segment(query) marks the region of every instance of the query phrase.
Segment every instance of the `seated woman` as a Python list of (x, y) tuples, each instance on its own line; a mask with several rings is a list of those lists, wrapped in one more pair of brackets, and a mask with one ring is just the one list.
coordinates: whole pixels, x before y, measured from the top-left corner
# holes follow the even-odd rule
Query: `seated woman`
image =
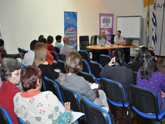
[(41, 74), (42, 76), (42, 71), (38, 68), (33, 65), (27, 65), (21, 72), (21, 82), (24, 90), (25, 91), (21, 93), (17, 93), (14, 97), (13, 102), (14, 100), (14, 110), (17, 116), (27, 123), (28, 124), (50, 124), (67, 123), (67, 124), (71, 123), (73, 117), (70, 112), (70, 102), (66, 102), (64, 106), (61, 103), (55, 95), (50, 91), (41, 92), (40, 90), (42, 85)]
[[(108, 78), (115, 81), (119, 82), (123, 85), (125, 92), (126, 97), (126, 101), (130, 100), (128, 99), (129, 97), (128, 92), (130, 83), (131, 84), (133, 84), (133, 73), (129, 68), (128, 70), (124, 63), (125, 53), (124, 55), (124, 50), (120, 48), (116, 48), (114, 52), (114, 56), (111, 60), (104, 68), (100, 73), (100, 77), (103, 77)], [(111, 67), (112, 66), (114, 67)]]
[[(47, 49), (52, 51), (55, 52), (56, 52), (52, 44), (53, 42), (53, 38), (50, 34), (47, 38)], [(58, 53), (57, 52), (57, 54), (58, 54)]]
[(127, 65), (127, 68), (131, 69), (132, 71), (136, 71), (137, 72), (138, 71), (141, 66), (142, 68), (143, 62), (143, 58), (144, 54), (148, 49), (148, 47), (142, 46), (144, 47), (140, 47), (137, 55), (135, 59), (135, 62), (131, 63)]
[(61, 85), (65, 87), (75, 91), (81, 97), (85, 97), (89, 99), (91, 101), (100, 106), (103, 106), (108, 109), (105, 110), (109, 111), (108, 103), (107, 102), (105, 93), (101, 90), (98, 90), (99, 94), (100, 97), (96, 98), (96, 95), (94, 91), (93, 91), (90, 86), (92, 84), (88, 82), (82, 77), (75, 74), (81, 72), (83, 67), (83, 63), (82, 58), (80, 54), (76, 52), (70, 52), (67, 56), (65, 61), (65, 65), (64, 66), (67, 73), (66, 76), (65, 74), (61, 83)]
[(137, 86), (138, 86), (150, 89), (154, 91), (158, 94), (159, 100), (159, 104), (161, 108), (161, 111), (165, 109), (165, 96), (162, 100), (161, 93), (161, 89), (164, 93), (165, 91), (165, 78), (163, 74), (164, 73), (159, 72), (156, 65), (155, 55), (153, 51), (148, 50), (145, 54), (144, 56), (144, 60), (143, 65), (139, 70), (137, 76)]
[(35, 46), (35, 55), (33, 64), (38, 67), (42, 70), (42, 74), (43, 78), (45, 76), (53, 80), (57, 79), (59, 76), (60, 70), (56, 69), (55, 71), (54, 69), (46, 60), (47, 53), (46, 50), (46, 44), (42, 43), (37, 43)]
[(2, 86), (0, 88), (0, 106), (6, 109), (10, 115), (14, 123), (14, 124), (18, 124), (17, 117), (15, 113), (14, 112), (14, 108), (13, 97), (14, 97), (16, 93), (21, 92), (19, 88), (14, 85), (18, 84), (20, 81), (20, 77), (21, 65), (17, 60), (10, 58), (6, 58), (6, 59), (2, 61), (1, 66), (0, 73), (2, 80)]

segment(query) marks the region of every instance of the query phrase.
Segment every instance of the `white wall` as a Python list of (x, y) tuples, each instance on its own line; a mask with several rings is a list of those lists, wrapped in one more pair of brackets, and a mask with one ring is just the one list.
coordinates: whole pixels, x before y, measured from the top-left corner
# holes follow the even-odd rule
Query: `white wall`
[[(146, 20), (146, 12), (143, 12), (143, 0), (102, 0), (107, 9), (109, 13), (113, 13), (115, 18), (114, 21), (114, 34), (116, 34), (116, 17), (119, 16), (127, 16), (142, 15), (143, 19), (142, 36), (142, 38), (139, 45), (146, 45), (146, 36), (145, 32)], [(160, 45), (161, 33), (162, 23), (162, 19), (163, 11), (156, 11), (157, 21), (158, 24), (157, 29), (157, 37), (158, 37), (157, 41), (158, 41), (155, 47), (155, 49), (154, 51), (156, 55), (159, 55)], [(162, 45), (161, 56), (165, 56), (165, 49), (162, 48), (165, 48), (165, 31), (163, 33), (163, 40)], [(150, 13), (150, 39), (149, 37), (150, 44), (148, 45), (150, 48), (151, 44), (152, 29), (151, 22), (151, 11)], [(133, 42), (136, 44), (137, 44), (138, 41)], [(165, 24), (164, 25), (163, 29), (165, 30)], [(165, 21), (163, 22), (165, 23)]]
[(108, 12), (102, 1), (103, 0), (0, 0), (0, 22), (2, 33), (3, 38), (5, 41), (5, 47), (8, 53), (17, 53), (17, 47), (20, 47), (25, 49), (29, 49), (30, 43), (33, 39), (37, 39), (40, 34), (44, 34), (45, 38), (49, 35), (55, 36), (59, 34), (63, 36), (64, 34), (64, 11), (73, 11), (78, 12), (78, 36), (81, 35), (89, 35), (89, 36), (100, 33), (99, 32), (99, 13), (108, 13)]

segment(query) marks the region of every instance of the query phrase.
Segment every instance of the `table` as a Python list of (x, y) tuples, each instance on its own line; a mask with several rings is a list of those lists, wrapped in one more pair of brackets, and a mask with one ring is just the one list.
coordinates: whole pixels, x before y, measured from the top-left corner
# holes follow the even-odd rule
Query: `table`
[(130, 48), (135, 47), (137, 46), (135, 45), (127, 46), (112, 44), (108, 46), (93, 45), (87, 46), (88, 49), (92, 49), (92, 54), (96, 53), (93, 51), (96, 50), (100, 50), (111, 49), (115, 49), (120, 48), (124, 49), (125, 55), (125, 59), (126, 63), (130, 62)]

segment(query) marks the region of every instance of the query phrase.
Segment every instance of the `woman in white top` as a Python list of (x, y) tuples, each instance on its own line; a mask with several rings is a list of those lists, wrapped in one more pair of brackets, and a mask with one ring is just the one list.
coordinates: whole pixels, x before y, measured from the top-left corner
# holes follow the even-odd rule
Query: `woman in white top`
[(17, 116), (27, 123), (28, 124), (55, 124), (59, 123), (68, 124), (72, 122), (73, 117), (70, 112), (70, 102), (65, 103), (65, 105), (63, 106), (56, 96), (50, 91), (41, 92), (40, 90), (42, 85), (42, 82), (41, 77), (42, 73), (41, 70), (33, 65), (27, 65), (21, 72), (21, 82), (24, 90), (25, 91), (21, 93), (17, 93), (14, 97), (14, 110)]

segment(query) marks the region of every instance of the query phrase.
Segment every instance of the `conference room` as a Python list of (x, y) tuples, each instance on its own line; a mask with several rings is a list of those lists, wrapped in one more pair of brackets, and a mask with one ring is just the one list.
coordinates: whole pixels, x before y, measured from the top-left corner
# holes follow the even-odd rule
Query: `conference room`
[[(6, 58), (15, 58), (10, 62), (16, 60), (20, 63), (20, 67), (11, 71), (9, 77), (20, 75), (19, 87), (16, 85), (22, 93), (26, 93), (22, 84), (21, 70), (35, 67), (29, 67), (26, 65), (34, 65), (42, 71), (42, 85), (40, 89), (43, 93), (50, 91), (60, 102), (58, 105), (65, 109), (65, 103), (70, 107), (69, 112), (71, 116), (75, 117), (75, 115), (80, 116), (72, 123), (87, 124), (102, 124), (121, 123), (119, 124), (129, 123), (134, 124), (139, 123), (143, 124), (150, 123), (161, 123), (164, 117), (165, 113), (162, 109), (164, 104), (164, 99), (165, 67), (165, 57), (164, 13), (164, 0), (128, 0), (124, 1), (116, 0), (37, 0), (16, 0), (12, 1), (0, 0), (0, 46), (1, 62), (0, 77), (4, 66)], [(15, 123), (12, 116), (18, 117), (19, 123), (27, 123), (24, 121), (31, 121), (26, 118), (17, 115), (14, 111), (15, 103), (12, 102), (12, 114), (9, 113), (10, 118), (4, 114), (5, 109), (3, 101), (4, 97), (3, 92), (3, 83), (9, 82), (8, 78), (1, 78), (0, 89), (0, 119), (0, 124), (8, 123), (10, 124)], [(70, 81), (69, 76), (75, 76), (72, 82), (77, 81), (81, 87), (81, 79), (85, 80), (84, 86), (97, 87), (91, 90), (95, 97), (103, 101), (103, 96), (107, 98), (108, 107), (92, 100), (88, 97), (84, 95), (80, 96), (81, 89), (77, 91), (80, 87), (73, 89), (70, 86), (62, 85), (66, 80)], [(69, 59), (71, 53), (77, 57), (81, 64), (76, 66), (82, 65), (82, 70), (76, 71), (71, 71), (66, 69), (66, 65)], [(33, 59), (30, 64), (25, 64), (26, 59), (30, 60), (27, 56), (28, 52)], [(37, 58), (37, 53), (42, 54), (46, 59), (42, 60), (41, 54)], [(159, 72), (161, 76), (158, 81), (153, 75), (155, 74), (158, 78)], [(157, 85), (161, 86), (157, 90), (153, 90)], [(145, 66), (151, 61), (152, 66)], [(19, 70), (21, 68), (20, 72), (14, 73), (15, 70)], [(57, 44), (61, 46), (56, 48)], [(141, 84), (146, 82), (145, 86)], [(54, 115), (53, 119), (57, 121)], [(32, 48), (32, 40), (34, 44)], [(37, 60), (40, 56), (41, 60)], [(13, 100), (15, 93), (11, 99)], [(40, 118), (35, 119), (40, 121)], [(3, 42), (1, 45), (1, 38)], [(160, 85), (156, 82), (159, 81)], [(155, 82), (157, 84), (151, 84)], [(37, 87), (38, 84), (36, 79)], [(152, 113), (151, 115), (147, 113)]]

